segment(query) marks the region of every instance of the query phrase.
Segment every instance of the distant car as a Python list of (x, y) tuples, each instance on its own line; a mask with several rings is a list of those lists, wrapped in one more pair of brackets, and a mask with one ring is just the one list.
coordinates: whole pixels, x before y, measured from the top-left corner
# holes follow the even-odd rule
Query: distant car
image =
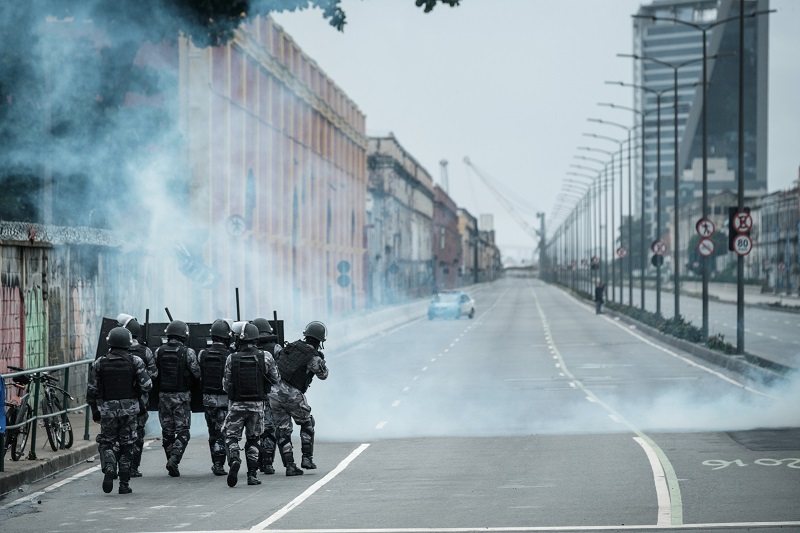
[(438, 293), (429, 304), (428, 313), (428, 319), (432, 320), (435, 318), (452, 318), (457, 319), (464, 315), (472, 319), (475, 314), (475, 300), (468, 294), (461, 291), (448, 291)]

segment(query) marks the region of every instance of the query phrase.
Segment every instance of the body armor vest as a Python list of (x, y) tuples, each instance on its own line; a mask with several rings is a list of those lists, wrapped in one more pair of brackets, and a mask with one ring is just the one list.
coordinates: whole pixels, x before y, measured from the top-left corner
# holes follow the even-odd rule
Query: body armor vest
[(157, 365), (159, 370), (160, 388), (160, 392), (186, 392), (190, 390), (188, 376), (188, 372), (186, 360), (187, 347), (177, 342), (170, 341), (165, 345), (161, 346), (158, 350), (157, 361)]
[(264, 357), (261, 351), (254, 348), (241, 352), (235, 352), (231, 357), (232, 390), (229, 396), (231, 401), (262, 401), (266, 399)]
[(223, 378), (225, 362), (228, 355), (227, 347), (221, 344), (215, 343), (208, 348), (202, 351), (199, 356), (199, 362), (201, 370), (202, 393), (207, 394), (213, 394), (220, 395), (225, 394), (223, 387)]
[(313, 357), (317, 355), (316, 349), (312, 346), (302, 341), (296, 341), (287, 345), (280, 353), (278, 357), (277, 364), (282, 380), (292, 386), (305, 393), (309, 386), (313, 378), (313, 373), (307, 371), (307, 366)]
[(124, 356), (109, 353), (101, 364), (98, 370), (99, 378), (99, 395), (104, 400), (112, 400), (133, 399), (137, 399), (136, 375), (135, 366), (129, 355)]

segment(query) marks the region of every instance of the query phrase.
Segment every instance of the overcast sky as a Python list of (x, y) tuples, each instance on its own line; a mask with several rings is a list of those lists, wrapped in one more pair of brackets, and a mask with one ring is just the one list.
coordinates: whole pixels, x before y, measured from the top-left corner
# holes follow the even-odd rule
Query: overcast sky
[[(328, 26), (318, 11), (279, 14), (273, 17), (366, 114), (368, 135), (392, 134), (440, 182), (440, 159), (448, 160), (450, 197), (473, 214), (494, 213), (497, 241), (506, 256), (530, 257), (535, 243), (462, 159), (466, 156), (490, 178), (496, 188), (532, 226), (539, 227), (535, 212), (552, 213), (566, 173), (584, 145), (610, 150), (616, 145), (583, 136), (585, 132), (621, 138), (623, 129), (587, 122), (588, 117), (630, 124), (631, 114), (596, 105), (602, 101), (632, 106), (632, 89), (606, 85), (607, 80), (632, 82), (632, 60), (616, 57), (620, 53), (632, 53), (632, 16), (644, 2), (637, 0), (466, 0), (457, 8), (440, 5), (427, 15), (410, 0), (342, 0), (348, 21), (343, 34)], [(768, 182), (770, 191), (789, 188), (798, 177), (800, 157), (800, 0), (771, 0), (770, 8), (778, 10), (770, 18), (769, 141)]]

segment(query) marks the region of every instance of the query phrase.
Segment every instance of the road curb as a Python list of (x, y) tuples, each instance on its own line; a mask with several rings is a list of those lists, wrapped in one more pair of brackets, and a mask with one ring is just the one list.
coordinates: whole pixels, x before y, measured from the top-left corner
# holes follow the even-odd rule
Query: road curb
[(35, 465), (28, 465), (24, 468), (15, 472), (6, 472), (0, 473), (0, 498), (24, 485), (39, 481), (85, 461), (98, 453), (98, 446), (96, 442), (90, 442), (85, 445), (46, 459), (39, 459), (31, 461)]

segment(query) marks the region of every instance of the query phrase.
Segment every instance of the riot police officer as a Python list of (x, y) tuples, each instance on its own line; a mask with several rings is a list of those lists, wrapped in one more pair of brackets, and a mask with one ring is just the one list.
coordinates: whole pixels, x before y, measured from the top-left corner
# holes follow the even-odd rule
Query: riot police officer
[(327, 331), (323, 322), (313, 321), (306, 326), (303, 339), (287, 344), (280, 353), (277, 363), (282, 380), (282, 387), (274, 387), (268, 396), (275, 417), (277, 442), (287, 476), (302, 475), (303, 471), (295, 465), (291, 440), (292, 420), (300, 427), (300, 434), (302, 458), (301, 467), (305, 469), (315, 469), (316, 465), (313, 461), (314, 437), (314, 420), (305, 394), (314, 376), (324, 381), (328, 376), (328, 370), (321, 347), (326, 338)]
[(228, 454), (229, 471), (227, 481), (228, 487), (234, 487), (237, 483), (241, 463), (239, 442), (244, 428), (246, 441), (245, 454), (247, 466), (247, 485), (257, 485), (261, 483), (257, 476), (259, 464), (259, 440), (262, 430), (263, 404), (267, 397), (270, 383), (280, 384), (280, 378), (274, 365), (267, 367), (264, 352), (255, 347), (255, 343), (258, 338), (258, 327), (248, 323), (243, 326), (239, 335), (237, 351), (228, 356), (225, 364), (223, 387), (229, 398), (228, 414), (223, 427)]
[[(132, 447), (136, 437), (137, 417), (139, 410), (139, 396), (151, 389), (152, 383), (142, 360), (129, 353), (133, 338), (129, 330), (123, 327), (115, 327), (110, 331), (106, 340), (110, 348), (108, 353), (98, 358), (92, 369), (92, 377), (87, 388), (87, 402), (91, 408), (94, 420), (100, 423), (101, 429), (96, 439), (103, 464), (103, 477), (102, 488), (105, 493), (110, 493), (113, 488), (113, 481), (119, 468), (119, 494), (129, 494), (133, 490), (128, 486), (131, 475)], [(116, 443), (120, 444), (119, 459), (115, 454), (113, 448)]]
[(190, 398), (191, 378), (200, 380), (200, 370), (194, 350), (185, 344), (189, 337), (189, 329), (186, 323), (174, 319), (164, 330), (169, 341), (157, 349), (155, 354), (159, 375), (159, 418), (162, 429), (162, 443), (167, 459), (166, 469), (171, 477), (180, 477), (178, 466), (190, 439), (191, 411)]
[[(264, 415), (263, 422), (264, 430), (260, 437), (260, 454), (259, 463), (261, 472), (270, 475), (275, 473), (273, 465), (276, 445), (276, 430), (273, 413), (268, 398), (264, 403)], [(275, 365), (275, 360), (282, 349), (277, 336), (274, 332), (268, 320), (264, 318), (256, 318), (251, 323), (258, 328), (259, 336), (255, 345), (265, 353), (265, 362), (267, 367)]]
[(222, 429), (228, 410), (228, 397), (223, 388), (223, 377), (225, 364), (228, 357), (232, 334), (230, 326), (225, 320), (219, 319), (213, 322), (210, 331), (212, 344), (199, 352), (198, 357), (201, 374), (201, 385), (205, 418), (208, 430), (208, 440), (212, 463), (211, 471), (215, 475), (220, 476), (228, 474), (224, 468), (226, 456), (224, 435)]
[[(150, 348), (138, 342), (141, 332), (141, 327), (136, 318), (127, 314), (120, 314), (117, 318), (118, 325), (124, 327), (130, 331), (133, 339), (132, 344), (129, 351), (140, 358), (143, 362), (152, 381), (157, 377), (158, 371), (155, 361), (155, 357)], [(144, 444), (145, 428), (149, 415), (147, 409), (149, 401), (149, 394), (145, 392), (141, 395), (140, 402), (140, 409), (137, 419), (137, 432), (132, 451), (131, 477), (141, 477), (142, 475), (139, 469)]]

